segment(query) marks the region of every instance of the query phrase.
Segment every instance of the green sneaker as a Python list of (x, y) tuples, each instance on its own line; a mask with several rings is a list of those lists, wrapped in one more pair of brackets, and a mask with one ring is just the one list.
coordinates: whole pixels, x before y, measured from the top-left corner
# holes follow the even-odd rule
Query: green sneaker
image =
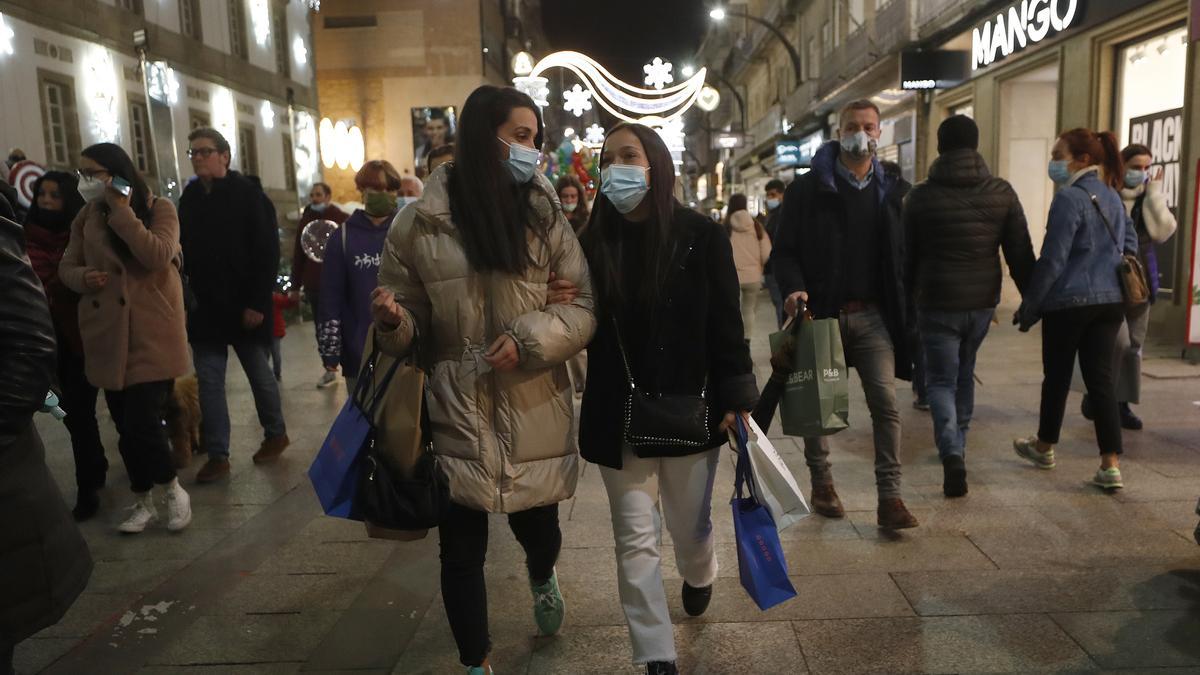
[(565, 602), (560, 591), (555, 570), (550, 578), (545, 584), (538, 586), (531, 584), (531, 590), (534, 601), (533, 609), (535, 621), (541, 634), (545, 636), (550, 636), (556, 634), (562, 626), (565, 614)]
[(1119, 468), (1113, 467), (1106, 469), (1099, 469), (1092, 481), (1094, 485), (1106, 490), (1112, 490), (1124, 488)]
[(1019, 456), (1029, 461), (1039, 468), (1046, 470), (1055, 468), (1056, 464), (1053, 447), (1044, 453), (1037, 451), (1037, 437), (1030, 437), (1028, 438), (1020, 438), (1014, 440), (1013, 445), (1016, 452)]

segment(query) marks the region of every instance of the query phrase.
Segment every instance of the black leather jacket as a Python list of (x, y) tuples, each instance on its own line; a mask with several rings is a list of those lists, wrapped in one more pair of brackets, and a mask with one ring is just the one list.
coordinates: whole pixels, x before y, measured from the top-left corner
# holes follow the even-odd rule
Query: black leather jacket
[(0, 371), (5, 374), (0, 387), (0, 456), (28, 429), (33, 414), (41, 408), (55, 372), (56, 347), (53, 326), (42, 285), (33, 270), (24, 250), (24, 236), (22, 228), (12, 221), (0, 217), (0, 278), (5, 280), (0, 286)]

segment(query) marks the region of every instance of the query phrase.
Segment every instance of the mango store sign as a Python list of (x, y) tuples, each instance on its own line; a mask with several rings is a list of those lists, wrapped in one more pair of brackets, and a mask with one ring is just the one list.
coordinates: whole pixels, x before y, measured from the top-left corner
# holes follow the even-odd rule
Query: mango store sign
[(997, 60), (1011, 55), (1072, 27), (1080, 16), (1079, 0), (1022, 0), (1013, 4), (972, 31), (972, 71), (990, 65)]

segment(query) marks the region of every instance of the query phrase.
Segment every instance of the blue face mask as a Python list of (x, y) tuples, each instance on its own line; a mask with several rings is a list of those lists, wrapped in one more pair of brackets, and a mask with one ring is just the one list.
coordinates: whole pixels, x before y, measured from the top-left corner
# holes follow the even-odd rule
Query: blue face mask
[(396, 206), (397, 210), (402, 209), (406, 206), (410, 204), (416, 203), (420, 199), (419, 197), (403, 196), (398, 196)]
[(766, 199), (766, 203), (768, 210), (773, 210), (777, 208), (780, 204), (780, 200), (768, 198)]
[(328, 208), (328, 203), (310, 203), (310, 208), (314, 211), (318, 213), (324, 212)]
[(648, 169), (640, 166), (619, 164), (612, 164), (601, 171), (601, 191), (621, 214), (627, 214), (634, 210), (642, 201), (649, 190), (647, 173)]
[(1126, 170), (1124, 177), (1124, 183), (1127, 188), (1134, 189), (1142, 185), (1146, 180), (1146, 172), (1143, 170), (1130, 168)]
[(540, 160), (541, 155), (537, 150), (518, 144), (510, 144), (502, 139), (497, 139), (509, 148), (509, 155), (505, 165), (514, 179), (520, 185), (528, 182), (533, 178)]
[(1070, 179), (1071, 174), (1069, 169), (1067, 160), (1051, 160), (1048, 165), (1048, 176), (1056, 185), (1065, 185)]

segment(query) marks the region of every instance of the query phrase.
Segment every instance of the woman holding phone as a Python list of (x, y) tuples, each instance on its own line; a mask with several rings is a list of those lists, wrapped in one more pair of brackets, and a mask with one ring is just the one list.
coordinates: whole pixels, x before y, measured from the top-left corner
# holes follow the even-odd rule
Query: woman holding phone
[(179, 263), (179, 221), (172, 201), (154, 197), (126, 152), (117, 145), (101, 142), (81, 152), (79, 192), (88, 202), (72, 223), (69, 243), (59, 268), (60, 279), (69, 288), (82, 295), (78, 311), (87, 380), (103, 391), (119, 437), (119, 448), (136, 499), (126, 520), (117, 527), (122, 533), (136, 534), (160, 519), (152, 488), (157, 488), (165, 501), (168, 530), (182, 531), (191, 521), (190, 498), (178, 482), (162, 417), (175, 378), (190, 371)]

